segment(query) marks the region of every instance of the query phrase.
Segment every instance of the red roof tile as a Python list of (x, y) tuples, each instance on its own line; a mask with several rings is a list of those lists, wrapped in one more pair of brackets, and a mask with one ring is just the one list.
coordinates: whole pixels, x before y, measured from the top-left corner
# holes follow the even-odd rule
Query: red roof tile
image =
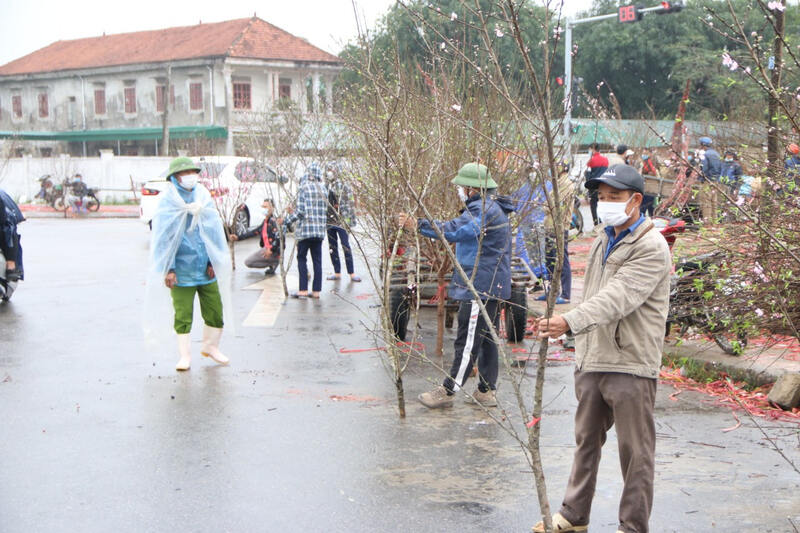
[(314, 46), (308, 42), (258, 18), (254, 17), (214, 23), (207, 23), (183, 27), (119, 34), (65, 41), (59, 41), (0, 67), (0, 75), (15, 75), (155, 62), (212, 57), (228, 57), (335, 63), (341, 63), (339, 58)]

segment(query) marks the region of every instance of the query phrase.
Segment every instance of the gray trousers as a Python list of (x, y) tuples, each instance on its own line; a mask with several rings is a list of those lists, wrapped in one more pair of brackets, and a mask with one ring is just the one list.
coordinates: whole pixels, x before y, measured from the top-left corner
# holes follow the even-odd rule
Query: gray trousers
[(619, 455), (624, 485), (619, 507), (619, 529), (627, 533), (647, 533), (653, 497), (655, 446), (655, 427), (653, 414), (656, 392), (657, 380), (620, 373), (592, 372), (576, 371), (574, 376), (576, 396), (578, 400), (575, 422), (576, 448), (571, 472), (560, 513), (574, 525), (588, 525), (592, 500), (594, 495), (602, 447), (606, 440), (606, 433), (615, 423), (618, 441)]
[(260, 268), (275, 267), (279, 262), (279, 257), (274, 254), (268, 259), (263, 257), (263, 248), (261, 248), (248, 256), (245, 260), (245, 266), (249, 268)]

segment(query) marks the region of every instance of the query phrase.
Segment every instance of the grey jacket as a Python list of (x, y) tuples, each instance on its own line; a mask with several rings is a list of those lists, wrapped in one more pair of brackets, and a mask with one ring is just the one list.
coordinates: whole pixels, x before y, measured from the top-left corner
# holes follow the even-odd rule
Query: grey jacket
[(666, 241), (648, 218), (632, 233), (623, 238), (613, 249), (604, 265), (603, 260), (609, 237), (603, 232), (593, 243), (588, 260), (584, 284), (583, 302), (563, 316), (576, 338), (576, 365), (579, 370), (587, 372), (616, 372), (657, 379), (661, 363), (665, 326), (669, 305), (671, 258)]

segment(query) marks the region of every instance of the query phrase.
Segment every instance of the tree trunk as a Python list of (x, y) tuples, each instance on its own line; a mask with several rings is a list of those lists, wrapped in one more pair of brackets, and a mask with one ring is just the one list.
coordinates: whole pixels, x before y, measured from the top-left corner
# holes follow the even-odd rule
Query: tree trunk
[(397, 392), (398, 407), (400, 419), (406, 418), (406, 413), (405, 404), (403, 380), (402, 376), (402, 372), (399, 359), (395, 357), (395, 384)]
[(779, 104), (782, 76), (782, 57), (783, 53), (782, 44), (784, 33), (784, 11), (774, 10), (776, 34), (774, 38), (774, 47), (773, 51), (774, 61), (774, 67), (771, 74), (771, 82), (773, 89), (769, 94), (768, 113), (767, 151), (770, 174), (774, 176), (780, 173), (782, 160), (782, 152), (780, 146), (780, 137), (778, 125)]

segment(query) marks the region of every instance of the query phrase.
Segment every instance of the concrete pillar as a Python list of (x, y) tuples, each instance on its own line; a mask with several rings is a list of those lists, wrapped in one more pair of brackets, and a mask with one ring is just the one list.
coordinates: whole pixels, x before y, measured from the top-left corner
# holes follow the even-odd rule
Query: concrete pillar
[(326, 107), (326, 112), (330, 115), (333, 111), (333, 91), (334, 77), (327, 77), (325, 80)]
[(232, 75), (230, 66), (224, 64), (223, 69), (224, 86), (225, 94), (226, 116), (226, 121), (228, 133), (225, 150), (226, 155), (234, 155), (233, 130), (234, 122), (234, 107), (233, 96)]
[(312, 112), (317, 113), (321, 111), (320, 108), (319, 96), (320, 90), (320, 77), (319, 73), (312, 73), (312, 99), (313, 107)]
[(293, 78), (293, 84), (297, 83), (298, 89), (296, 92), (297, 96), (297, 102), (302, 113), (308, 112), (308, 103), (306, 83), (307, 77), (301, 74), (298, 78)]
[(270, 109), (274, 107), (276, 102), (276, 87), (277, 83), (276, 76), (275, 72), (271, 71), (266, 71), (267, 83), (267, 97), (266, 99), (267, 103), (267, 107)]

